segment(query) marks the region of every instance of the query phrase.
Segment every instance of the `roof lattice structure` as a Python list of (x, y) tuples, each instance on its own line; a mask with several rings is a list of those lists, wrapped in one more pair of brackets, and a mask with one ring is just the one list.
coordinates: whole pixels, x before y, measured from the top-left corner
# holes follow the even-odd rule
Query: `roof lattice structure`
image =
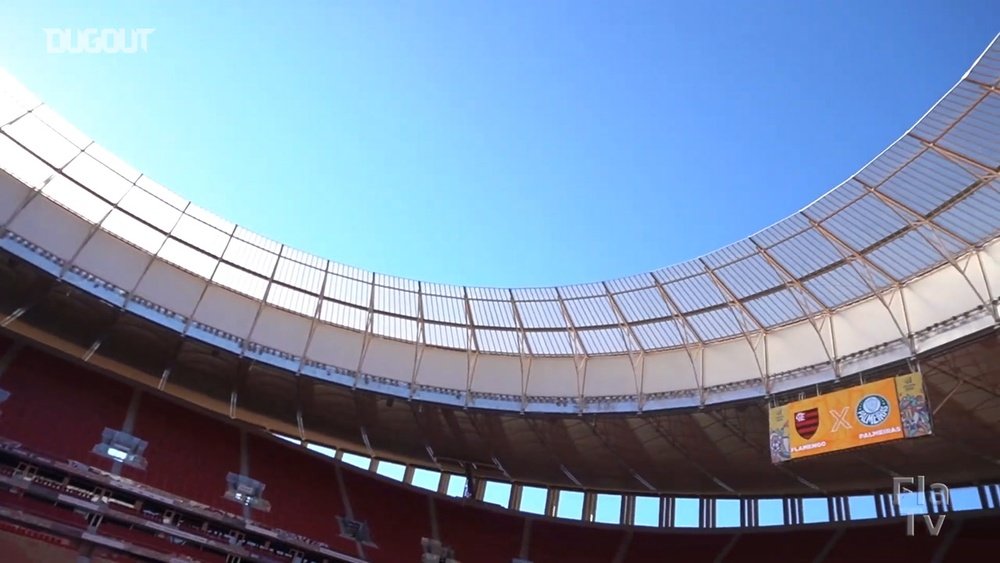
[(996, 39), (961, 80), (906, 133), (854, 175), (799, 212), (747, 238), (699, 258), (640, 275), (588, 284), (561, 287), (506, 289), (441, 285), (373, 273), (301, 252), (226, 221), (175, 195), (96, 144), (6, 75), (0, 76), (0, 167), (14, 179), (0, 190), (0, 232), (9, 248), (42, 255), (59, 277), (98, 281), (108, 300), (197, 338), (300, 372), (393, 394), (486, 407), (553, 411), (681, 406), (733, 398), (732, 392), (758, 394), (835, 376), (870, 365), (856, 358), (890, 345), (885, 353), (911, 355), (938, 342), (941, 322), (964, 316), (974, 323), (997, 323), (1000, 249), (993, 242), (1000, 229), (1000, 43)]

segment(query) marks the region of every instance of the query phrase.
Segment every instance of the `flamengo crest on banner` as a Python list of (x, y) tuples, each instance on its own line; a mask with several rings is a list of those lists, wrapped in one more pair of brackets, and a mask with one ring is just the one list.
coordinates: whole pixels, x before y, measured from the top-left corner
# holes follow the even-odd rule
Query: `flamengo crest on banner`
[(794, 417), (796, 430), (801, 437), (808, 440), (815, 434), (819, 426), (819, 413), (817, 407), (803, 411), (797, 412)]

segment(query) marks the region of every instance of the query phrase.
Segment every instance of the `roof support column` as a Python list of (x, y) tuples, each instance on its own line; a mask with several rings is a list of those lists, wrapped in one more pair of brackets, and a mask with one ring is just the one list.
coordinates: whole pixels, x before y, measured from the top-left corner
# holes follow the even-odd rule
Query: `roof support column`
[(410, 399), (414, 398), (418, 385), (417, 380), (426, 343), (425, 330), (426, 323), (425, 318), (422, 288), (422, 283), (417, 281), (418, 318), (417, 321), (417, 330), (414, 353), (414, 359), (409, 394)]
[(531, 348), (530, 343), (527, 338), (523, 320), (521, 316), (512, 290), (507, 290), (509, 296), (513, 317), (518, 330), (519, 338), (518, 343), (519, 363), (521, 375), (521, 410), (522, 414), (526, 410), (528, 399), (528, 395), (527, 388), (530, 380), (531, 370), (531, 362), (534, 355)]
[[(750, 241), (753, 243), (761, 257), (771, 265), (785, 281), (790, 294), (794, 297), (804, 316), (816, 334), (827, 357), (835, 377), (840, 378), (840, 371), (835, 352), (831, 350), (832, 343), (828, 343), (823, 333), (823, 329), (828, 322), (832, 328), (832, 311), (819, 298), (814, 292), (810, 290), (790, 272), (761, 245), (750, 236)], [(821, 314), (822, 322), (818, 323), (814, 317), (814, 309), (809, 306), (810, 302)]]
[(302, 403), (302, 380), (297, 377), (302, 375), (322, 311), (325, 290), (328, 282), (330, 263), (327, 261), (323, 271), (323, 278), (317, 298), (317, 303), (310, 322), (309, 332), (305, 343), (299, 357), (299, 362), (295, 374), (297, 376), (296, 391), (296, 422), (298, 429), (300, 441), (306, 442), (306, 432), (304, 426), (304, 421)]
[[(286, 247), (282, 245), (278, 253), (275, 257), (275, 261), (270, 274), (268, 277), (264, 295), (261, 298), (256, 311), (249, 331), (241, 346), (240, 358), (244, 357), (250, 344), (252, 338), (261, 315), (267, 302), (268, 297), (274, 284), (274, 279), (282, 252), (281, 251)], [(268, 252), (264, 249), (259, 247), (256, 249), (262, 252)]]
[(612, 309), (617, 318), (625, 346), (633, 373), (633, 378), (636, 386), (637, 404), (636, 411), (642, 413), (646, 399), (644, 391), (645, 361), (645, 350), (616, 300), (607, 282), (601, 282)]
[(586, 386), (587, 366), (589, 355), (583, 342), (578, 333), (560, 290), (555, 288), (557, 299), (573, 345), (573, 352), (574, 364), (577, 374), (577, 404), (578, 412), (582, 413), (586, 411), (586, 399), (585, 392)]
[(473, 384), (480, 351), (475, 325), (475, 321), (468, 292), (468, 288), (463, 287), (463, 299), (467, 321), (468, 332), (466, 346), (466, 356), (467, 370), (466, 385), (464, 401), (466, 408), (470, 403), (473, 391)]
[[(118, 200), (114, 202), (108, 201), (110, 207), (99, 220), (89, 226), (88, 231), (84, 239), (73, 253), (71, 257), (66, 260), (58, 276), (59, 281), (64, 280), (66, 275), (74, 265), (82, 251), (92, 239), (100, 229), (101, 224), (103, 224), (120, 203), (123, 198), (135, 187), (134, 181), (131, 186), (122, 195)], [(86, 147), (84, 150), (76, 154), (64, 167), (68, 166), (86, 152)], [(85, 190), (92, 193), (90, 189), (67, 176), (63, 176), (69, 181), (78, 184)], [(105, 199), (101, 196), (96, 196), (102, 199)], [(92, 145), (93, 141), (88, 146)]]
[(362, 339), (362, 345), (352, 387), (352, 389), (356, 389), (359, 381), (363, 372), (363, 365), (367, 355), (373, 334), (373, 327), (376, 289), (375, 276), (372, 272), (367, 317), (364, 333)]
[[(699, 404), (704, 406), (705, 402), (704, 369), (704, 341), (682, 312), (680, 308), (662, 285), (653, 274), (649, 274), (654, 286), (660, 294), (667, 308), (671, 310), (676, 318), (680, 319), (683, 328), (679, 331), (682, 338), (682, 346), (691, 364), (697, 388)], [(689, 335), (694, 336), (697, 342), (689, 343), (688, 339)]]
[(866, 257), (852, 248), (820, 224), (806, 215), (802, 214), (818, 232), (832, 244), (842, 256), (846, 263), (861, 264), (854, 267), (862, 281), (883, 306), (900, 335), (900, 339), (907, 347), (910, 352), (911, 356), (916, 354), (914, 343), (908, 326), (904, 327), (907, 322), (904, 314), (902, 325), (891, 305), (891, 295), (889, 300), (885, 299), (884, 290), (879, 288), (872, 274), (873, 271), (892, 282), (889, 292), (902, 295), (902, 284), (895, 278), (873, 263)]
[(199, 296), (192, 310), (192, 314), (188, 317), (182, 334), (186, 338), (194, 322), (194, 317), (197, 313), (206, 294), (215, 276), (222, 261), (221, 257), (225, 255), (233, 238), (234, 233), (230, 232), (225, 245), (219, 257), (215, 257), (216, 259), (211, 274), (200, 291)]
[[(134, 285), (128, 293), (126, 297), (126, 304), (133, 299), (135, 294), (160, 254), (166, 244), (172, 237), (174, 231), (192, 203), (188, 202), (183, 210), (181, 210), (166, 236), (159, 246), (156, 252), (151, 254), (150, 258), (144, 267), (142, 272)], [(135, 181), (138, 182), (141, 177)]]
[[(960, 266), (955, 258), (948, 252), (946, 247), (940, 238), (941, 233), (960, 243), (964, 247), (969, 248), (974, 247), (972, 243), (944, 228), (899, 201), (880, 192), (873, 187), (858, 180), (859, 184), (866, 188), (872, 195), (894, 210), (897, 216), (911, 225), (918, 225), (914, 231), (962, 276), (978, 299), (985, 304), (986, 301), (967, 274), (966, 270), (971, 259), (971, 254), (967, 261), (965, 267)], [(928, 236), (919, 227), (925, 227), (930, 230), (933, 236)], [(938, 214), (948, 206), (935, 211), (931, 216)], [(976, 184), (982, 183), (981, 179)]]
[[(767, 363), (766, 339), (767, 331), (763, 324), (745, 306), (728, 286), (718, 276), (703, 259), (699, 259), (704, 271), (728, 300), (727, 308), (740, 330), (753, 354), (759, 377), (767, 392), (770, 392), (770, 382)], [(754, 324), (758, 330), (758, 338), (756, 344), (747, 329), (743, 319), (736, 313), (737, 310)], [(762, 344), (764, 348), (764, 360), (762, 364), (758, 348)]]

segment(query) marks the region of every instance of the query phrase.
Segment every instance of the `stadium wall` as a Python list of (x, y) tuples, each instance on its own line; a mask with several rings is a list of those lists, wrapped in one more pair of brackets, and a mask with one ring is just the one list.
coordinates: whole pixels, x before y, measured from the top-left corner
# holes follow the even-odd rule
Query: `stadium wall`
[[(152, 392), (132, 387), (27, 346), (17, 347), (0, 337), (0, 350), (7, 350), (7, 366), (0, 374), (0, 387), (11, 393), (0, 417), (0, 436), (56, 459), (80, 462), (249, 520), (250, 525), (284, 530), (325, 544), (346, 555), (378, 563), (402, 563), (421, 560), (420, 538), (434, 537), (455, 549), (457, 560), (469, 563), (510, 563), (515, 557), (536, 563), (639, 563), (672, 559), (690, 561), (759, 561), (763, 553), (787, 561), (956, 561), (996, 544), (993, 534), (998, 519), (948, 521), (940, 537), (905, 537), (901, 522), (760, 532), (732, 531), (683, 531), (577, 523), (514, 513), (402, 485), (278, 440), (260, 429), (248, 428), (176, 404)], [(146, 471), (125, 467), (91, 452), (106, 427), (130, 431), (148, 442)], [(272, 507), (269, 512), (250, 511), (223, 497), (227, 473), (244, 473), (267, 484), (264, 495)], [(40, 540), (5, 523), (0, 532), (0, 552), (13, 553), (51, 551), (58, 560), (76, 545), (49, 541), (45, 547), (32, 547)], [(73, 524), (73, 517), (9, 491), (0, 496), (0, 506), (15, 506)], [(357, 542), (340, 534), (338, 516), (367, 523), (371, 532), (370, 542)], [(158, 549), (162, 547), (126, 526), (109, 522), (115, 534)], [(187, 554), (197, 560), (197, 550)]]

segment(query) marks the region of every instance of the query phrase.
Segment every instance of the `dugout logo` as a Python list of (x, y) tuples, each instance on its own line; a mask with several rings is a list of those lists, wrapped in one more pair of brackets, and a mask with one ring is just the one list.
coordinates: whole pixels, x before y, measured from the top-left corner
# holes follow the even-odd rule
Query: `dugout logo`
[(888, 401), (880, 395), (873, 394), (865, 397), (859, 402), (856, 411), (857, 420), (862, 424), (866, 426), (876, 426), (883, 423), (888, 417), (890, 412), (890, 406)]

